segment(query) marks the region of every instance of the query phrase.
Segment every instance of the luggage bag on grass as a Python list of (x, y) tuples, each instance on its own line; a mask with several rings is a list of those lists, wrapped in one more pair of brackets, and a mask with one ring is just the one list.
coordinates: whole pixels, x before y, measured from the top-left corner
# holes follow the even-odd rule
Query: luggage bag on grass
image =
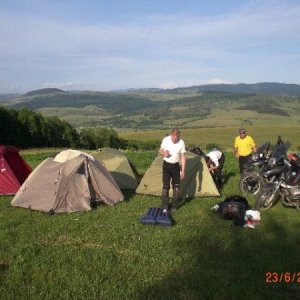
[(224, 201), (220, 202), (215, 206), (212, 208), (223, 218), (229, 220), (233, 220), (235, 225), (239, 225), (241, 226), (244, 224), (245, 220), (244, 220), (246, 212), (250, 207), (249, 206), (247, 199), (243, 197), (238, 195), (233, 195), (235, 196), (230, 196), (225, 198)]
[(145, 225), (153, 225), (170, 226), (172, 225), (172, 221), (169, 215), (170, 214), (163, 213), (162, 209), (157, 207), (150, 207), (147, 211), (145, 215), (143, 215), (140, 219), (140, 223), (144, 224)]

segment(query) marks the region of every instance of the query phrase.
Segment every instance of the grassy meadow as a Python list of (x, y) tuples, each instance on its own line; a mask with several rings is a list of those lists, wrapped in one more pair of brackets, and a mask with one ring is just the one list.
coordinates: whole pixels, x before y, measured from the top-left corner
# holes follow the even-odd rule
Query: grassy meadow
[[(221, 128), (213, 127), (209, 128), (181, 129), (181, 136), (187, 145), (198, 145), (205, 149), (207, 144), (218, 144), (223, 150), (232, 151), (235, 137), (238, 135), (239, 124), (235, 127), (227, 127)], [(249, 126), (245, 125), (249, 135), (253, 137), (257, 145), (259, 145), (269, 140), (273, 145), (277, 140), (279, 134), (284, 141), (289, 140), (291, 143), (291, 150), (296, 151), (300, 151), (300, 125), (285, 125), (281, 124), (275, 125), (274, 124), (269, 126), (261, 125)], [(119, 131), (119, 134), (122, 138), (134, 140), (141, 140), (145, 141), (150, 140), (161, 140), (165, 135), (170, 133), (171, 128), (167, 130), (131, 131)]]
[[(147, 126), (138, 127), (144, 130), (148, 127), (153, 130), (171, 127), (192, 128), (217, 128), (222, 129), (226, 127), (238, 128), (242, 123), (245, 126), (251, 126), (270, 127), (274, 124), (299, 126), (299, 104), (286, 108), (289, 115), (288, 117), (265, 113), (259, 113), (253, 110), (244, 110), (238, 109), (237, 104), (232, 104), (221, 105), (212, 108), (209, 114), (205, 116), (193, 115), (195, 116), (185, 116), (186, 105), (180, 104), (169, 109), (175, 114), (171, 118), (167, 118), (162, 117), (159, 123), (149, 121)], [(88, 106), (78, 108), (74, 107), (45, 107), (35, 110), (45, 116), (57, 116), (78, 128), (86, 126), (103, 126), (103, 121), (109, 119), (113, 116), (108, 112), (101, 108), (93, 105), (86, 105)], [(130, 115), (115, 114), (114, 118), (127, 120), (127, 127), (135, 122), (140, 122), (146, 119), (144, 112), (138, 111)], [(125, 126), (119, 126), (111, 120), (110, 122), (120, 129)], [(162, 99), (162, 103), (165, 101)], [(133, 130), (131, 127), (129, 130)]]
[[(239, 193), (238, 186), (239, 179), (237, 161), (229, 151), (226, 155), (225, 170), (225, 184), (220, 198), (196, 198), (183, 203), (180, 209), (172, 215), (176, 225), (168, 228), (141, 225), (138, 220), (150, 206), (160, 206), (160, 197), (138, 195), (129, 192), (125, 193), (125, 201), (112, 207), (101, 206), (88, 212), (49, 215), (44, 213), (9, 206), (12, 196), (0, 197), (0, 291), (1, 299), (205, 299), (300, 299), (299, 233), (300, 219), (299, 211), (295, 209), (285, 208), (279, 203), (268, 211), (262, 212), (262, 222), (254, 229), (235, 227), (231, 221), (223, 220), (209, 209), (226, 196)], [(156, 153), (152, 152), (127, 152), (141, 174), (147, 169)], [(45, 158), (55, 154), (56, 150), (50, 149), (46, 151), (25, 151), (21, 153), (33, 168)], [(288, 272), (295, 275), (293, 282), (276, 282), (275, 276)], [(232, 141), (236, 128), (213, 141), (221, 143), (227, 135)], [(183, 135), (189, 140), (194, 134), (184, 130)], [(268, 282), (268, 272), (272, 272), (273, 282)], [(199, 142), (205, 140), (199, 130)], [(248, 201), (253, 205), (254, 199), (247, 197)]]

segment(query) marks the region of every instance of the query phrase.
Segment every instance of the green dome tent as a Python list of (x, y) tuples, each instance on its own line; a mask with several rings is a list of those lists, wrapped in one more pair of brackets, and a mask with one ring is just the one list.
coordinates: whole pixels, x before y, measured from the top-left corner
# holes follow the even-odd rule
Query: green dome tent
[[(180, 197), (185, 199), (186, 198), (198, 197), (215, 196), (220, 196), (220, 195), (205, 162), (204, 158), (191, 152), (186, 152), (186, 170), (185, 179), (182, 181), (180, 189)], [(162, 172), (163, 156), (158, 155), (152, 163), (144, 175), (135, 193), (153, 195), (160, 196), (162, 192)]]
[(105, 147), (91, 153), (91, 154), (97, 161), (101, 162), (110, 173), (115, 180), (118, 185), (120, 189), (131, 189), (135, 190), (138, 185), (138, 180), (139, 176), (135, 168), (122, 151), (113, 148)]

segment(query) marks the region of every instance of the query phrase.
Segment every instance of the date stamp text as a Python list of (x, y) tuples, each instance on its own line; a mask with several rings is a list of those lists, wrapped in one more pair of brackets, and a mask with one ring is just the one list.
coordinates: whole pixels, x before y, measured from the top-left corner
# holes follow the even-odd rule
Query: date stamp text
[(269, 284), (272, 283), (299, 283), (300, 285), (300, 272), (266, 272), (265, 277), (265, 282)]

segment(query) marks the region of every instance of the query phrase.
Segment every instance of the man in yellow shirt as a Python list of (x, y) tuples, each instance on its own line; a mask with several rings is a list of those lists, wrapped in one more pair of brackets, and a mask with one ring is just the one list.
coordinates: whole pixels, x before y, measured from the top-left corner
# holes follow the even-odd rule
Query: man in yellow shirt
[(248, 135), (245, 129), (246, 128), (241, 127), (239, 130), (239, 136), (236, 137), (234, 145), (235, 155), (239, 160), (239, 162), (240, 174), (244, 173), (247, 167), (247, 163), (251, 158), (252, 152), (256, 152), (256, 146), (254, 141), (252, 137)]

